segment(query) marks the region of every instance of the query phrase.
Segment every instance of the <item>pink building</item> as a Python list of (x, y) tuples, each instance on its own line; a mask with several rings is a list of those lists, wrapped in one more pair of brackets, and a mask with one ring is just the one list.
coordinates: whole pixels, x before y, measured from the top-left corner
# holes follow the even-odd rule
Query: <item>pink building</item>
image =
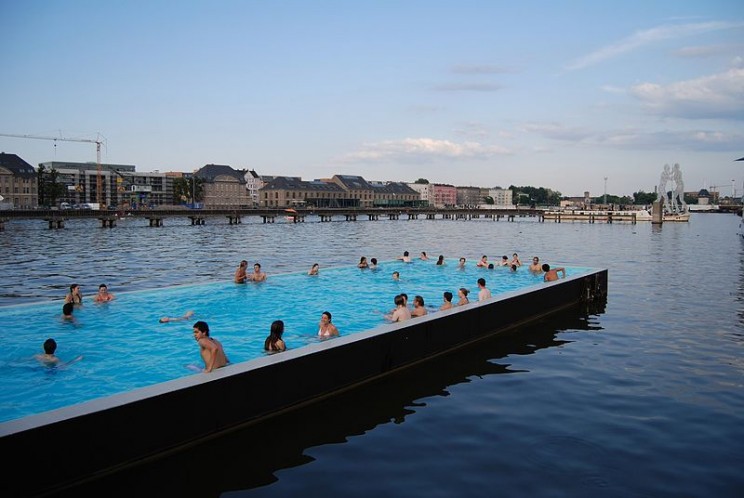
[(447, 184), (436, 184), (432, 184), (432, 192), (433, 202), (430, 200), (433, 205), (438, 208), (455, 206), (457, 202), (457, 190), (455, 186)]

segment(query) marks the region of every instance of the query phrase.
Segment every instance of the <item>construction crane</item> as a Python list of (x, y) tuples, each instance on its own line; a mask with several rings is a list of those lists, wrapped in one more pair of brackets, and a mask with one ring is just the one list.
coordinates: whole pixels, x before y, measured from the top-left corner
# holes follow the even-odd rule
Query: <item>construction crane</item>
[(15, 134), (8, 134), (0, 133), (0, 136), (4, 137), (45, 140), (71, 142), (94, 143), (96, 144), (97, 169), (96, 186), (96, 201), (100, 207), (102, 203), (103, 179), (102, 175), (101, 154), (101, 148), (102, 140), (98, 139), (94, 140), (90, 139), (80, 139), (31, 135)]

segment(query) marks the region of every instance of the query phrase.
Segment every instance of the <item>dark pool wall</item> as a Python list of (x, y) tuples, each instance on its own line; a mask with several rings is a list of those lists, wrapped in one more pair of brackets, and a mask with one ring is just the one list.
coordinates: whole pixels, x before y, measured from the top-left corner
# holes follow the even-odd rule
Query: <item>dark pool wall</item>
[[(209, 374), (195, 375), (150, 387), (0, 424), (0, 439), (6, 462), (1, 488), (4, 496), (25, 496), (52, 492), (73, 483), (202, 439), (333, 393), (487, 336), (511, 331), (517, 334), (519, 325), (578, 302), (604, 297), (607, 292), (607, 270), (596, 270), (529, 290), (509, 293), (486, 303), (477, 303), (398, 324), (394, 324), (228, 367)], [(18, 479), (30, 472), (34, 475), (29, 479)]]

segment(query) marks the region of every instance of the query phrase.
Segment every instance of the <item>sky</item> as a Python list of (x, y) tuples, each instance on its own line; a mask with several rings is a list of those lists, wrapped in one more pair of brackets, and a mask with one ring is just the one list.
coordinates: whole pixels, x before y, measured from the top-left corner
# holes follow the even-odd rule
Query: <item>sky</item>
[[(0, 47), (0, 133), (81, 140), (102, 140), (102, 163), (134, 164), (139, 172), (193, 171), (207, 164), (225, 164), (267, 175), (299, 176), (307, 180), (342, 174), (362, 175), (366, 180), (414, 181), (419, 178), (460, 186), (530, 186), (550, 188), (567, 196), (631, 195), (637, 191), (653, 192), (665, 164), (680, 164), (686, 191), (712, 188), (724, 195), (743, 195), (744, 158), (744, 2), (739, 0), (579, 1), (424, 0), (332, 1), (190, 1), (128, 0), (0, 1), (3, 37)], [(14, 153), (35, 166), (44, 161), (96, 161), (95, 143), (0, 137), (0, 151)]]

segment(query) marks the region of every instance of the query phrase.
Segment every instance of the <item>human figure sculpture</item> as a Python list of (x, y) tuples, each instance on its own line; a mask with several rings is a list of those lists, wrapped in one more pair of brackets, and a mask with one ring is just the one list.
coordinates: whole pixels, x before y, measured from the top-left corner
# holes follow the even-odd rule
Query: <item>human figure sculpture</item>
[(674, 189), (672, 195), (672, 204), (675, 211), (685, 212), (687, 208), (687, 205), (684, 199), (684, 185), (682, 177), (682, 173), (679, 164), (675, 162), (672, 172), (672, 179), (674, 182)]
[(666, 163), (660, 177), (660, 182), (658, 188), (658, 199), (662, 206), (668, 206), (669, 202), (667, 195), (667, 185), (671, 177), (671, 173), (669, 165)]

